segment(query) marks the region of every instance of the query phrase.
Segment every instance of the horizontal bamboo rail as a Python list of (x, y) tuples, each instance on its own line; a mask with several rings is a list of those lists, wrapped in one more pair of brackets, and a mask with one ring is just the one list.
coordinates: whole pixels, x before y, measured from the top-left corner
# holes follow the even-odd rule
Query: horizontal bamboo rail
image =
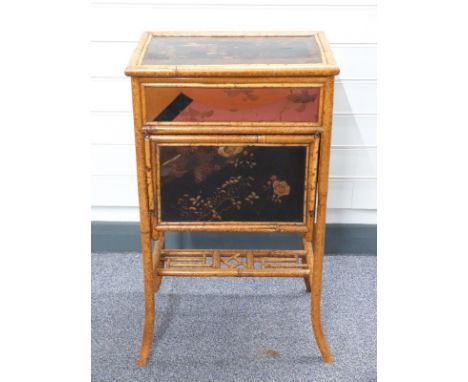
[(286, 145), (291, 145), (297, 143), (308, 143), (313, 142), (317, 138), (313, 135), (234, 135), (236, 136), (228, 135), (152, 135), (148, 138), (154, 142), (163, 143), (183, 143), (189, 145), (195, 145), (199, 143), (214, 143), (212, 144), (227, 143), (235, 144), (244, 143), (278, 143)]
[(234, 224), (227, 224), (205, 223), (197, 222), (192, 224), (168, 223), (161, 223), (156, 226), (156, 231), (174, 231), (181, 232), (179, 231), (196, 232), (200, 231), (205, 232), (246, 232), (271, 233), (278, 232), (301, 233), (307, 232), (307, 226), (304, 224), (293, 225), (269, 224)]
[(150, 79), (149, 82), (141, 82), (145, 91), (148, 88), (162, 88), (172, 87), (176, 88), (183, 87), (212, 88), (275, 88), (304, 87), (304, 88), (315, 87), (322, 88), (325, 81), (323, 79), (310, 82), (299, 81), (291, 82), (274, 82), (262, 81), (264, 82), (252, 81), (244, 82), (236, 80), (231, 80), (228, 82), (221, 83), (213, 81), (202, 82), (198, 78), (196, 82), (181, 82), (180, 79), (176, 82), (170, 81), (160, 82), (162, 81), (155, 81)]
[(276, 134), (280, 135), (293, 134), (319, 134), (323, 132), (323, 128), (317, 126), (303, 125), (290, 125), (286, 126), (282, 125), (275, 126), (272, 124), (265, 126), (250, 124), (237, 125), (229, 124), (197, 125), (185, 124), (183, 125), (172, 123), (170, 124), (149, 124), (144, 126), (143, 131), (147, 134), (211, 134), (218, 133), (235, 135), (236, 134)]
[[(245, 77), (245, 76), (231, 76), (227, 79), (223, 79), (221, 83), (228, 87), (232, 86), (243, 87), (247, 87), (251, 85), (259, 84), (263, 87), (267, 86), (278, 87), (285, 86), (282, 84), (290, 84), (290, 86), (296, 86), (303, 87), (326, 84), (329, 77), (325, 76), (309, 76), (301, 77), (279, 76)], [(186, 77), (166, 77), (149, 76), (139, 78), (140, 85), (142, 90), (148, 87), (157, 86), (164, 86), (169, 85), (174, 86), (190, 86), (197, 87), (200, 85), (210, 84), (215, 85), (220, 84), (220, 76), (208, 76)]]
[(309, 269), (299, 269), (295, 270), (291, 269), (254, 270), (242, 269), (206, 269), (201, 270), (193, 269), (158, 269), (157, 274), (161, 276), (197, 277), (283, 277), (292, 278), (309, 276), (310, 272)]
[(190, 77), (203, 76), (212, 76), (235, 77), (239, 76), (252, 77), (287, 76), (293, 77), (314, 76), (327, 76), (339, 74), (339, 69), (335, 66), (315, 64), (311, 65), (305, 64), (270, 64), (267, 66), (260, 64), (249, 64), (248, 66), (244, 65), (233, 65), (229, 66), (223, 65), (179, 65), (175, 66), (163, 65), (150, 65), (128, 66), (125, 71), (126, 76), (139, 77), (146, 77), (150, 76), (165, 77), (173, 77), (179, 75)]
[(196, 255), (202, 255), (210, 252), (212, 253), (216, 253), (223, 256), (238, 254), (241, 256), (246, 256), (251, 253), (254, 253), (254, 256), (284, 257), (293, 256), (306, 257), (306, 250), (268, 250), (232, 249), (192, 249), (188, 250), (184, 249), (165, 249), (161, 251), (161, 255), (165, 257), (190, 257)]

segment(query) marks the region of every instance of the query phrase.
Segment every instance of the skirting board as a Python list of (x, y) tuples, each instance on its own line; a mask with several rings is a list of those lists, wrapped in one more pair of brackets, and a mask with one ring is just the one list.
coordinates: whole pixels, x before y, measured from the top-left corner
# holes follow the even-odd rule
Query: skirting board
[[(296, 234), (272, 234), (250, 233), (187, 233), (166, 233), (166, 247), (171, 248), (198, 248), (273, 249), (295, 249), (301, 247), (301, 236)], [(360, 224), (327, 224), (325, 255), (343, 254), (362, 255), (377, 255), (377, 226)], [(138, 222), (100, 222), (96, 221), (91, 223), (91, 252), (137, 252), (141, 251)]]

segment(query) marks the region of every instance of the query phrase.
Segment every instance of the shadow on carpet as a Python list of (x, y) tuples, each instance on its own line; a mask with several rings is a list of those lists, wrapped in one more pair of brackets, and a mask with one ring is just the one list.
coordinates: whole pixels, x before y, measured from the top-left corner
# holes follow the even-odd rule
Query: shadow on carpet
[(144, 312), (143, 282), (140, 255), (133, 253), (101, 253), (92, 255), (92, 382), (186, 381), (215, 382), (244, 381), (280, 382), (303, 381), (371, 382), (376, 380), (376, 256), (326, 256), (324, 262), (324, 281), (322, 303), (322, 319), (325, 333), (335, 359), (332, 365), (323, 364), (311, 330), (310, 315), (310, 295), (306, 293), (303, 279), (258, 278), (165, 278), (156, 297), (156, 324), (153, 350), (146, 369), (135, 366), (140, 344)]

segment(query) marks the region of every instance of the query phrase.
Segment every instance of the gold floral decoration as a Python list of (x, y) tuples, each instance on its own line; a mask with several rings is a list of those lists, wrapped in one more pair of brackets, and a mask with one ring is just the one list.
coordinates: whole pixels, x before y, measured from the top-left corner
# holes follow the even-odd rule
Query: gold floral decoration
[(217, 151), (220, 156), (227, 158), (231, 158), (241, 153), (244, 149), (244, 147), (242, 146), (222, 146), (218, 148), (218, 151)]
[(280, 180), (276, 175), (272, 175), (264, 188), (266, 190), (271, 190), (271, 200), (276, 203), (282, 203), (281, 198), (290, 194), (291, 189), (289, 184), (284, 180)]
[(289, 195), (290, 191), (290, 187), (288, 183), (286, 181), (282, 181), (276, 180), (273, 183), (273, 188), (274, 194), (280, 197)]

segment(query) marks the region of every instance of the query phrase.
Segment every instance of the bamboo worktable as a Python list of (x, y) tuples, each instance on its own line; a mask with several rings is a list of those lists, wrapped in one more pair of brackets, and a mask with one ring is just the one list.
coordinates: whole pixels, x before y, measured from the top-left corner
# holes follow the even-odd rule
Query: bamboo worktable
[[(145, 294), (145, 323), (139, 365), (146, 365), (152, 347), (155, 315), (155, 297), (164, 276), (303, 277), (306, 289), (311, 293), (311, 320), (316, 341), (325, 362), (332, 362), (333, 358), (323, 333), (320, 315), (320, 306), (332, 120), (334, 77), (340, 72), (322, 32), (286, 33), (157, 33), (145, 32), (142, 37), (125, 72), (131, 78), (132, 88)], [(300, 250), (167, 249), (164, 244), (164, 234), (169, 231), (254, 232), (276, 232), (299, 233), (303, 235), (303, 246)]]

